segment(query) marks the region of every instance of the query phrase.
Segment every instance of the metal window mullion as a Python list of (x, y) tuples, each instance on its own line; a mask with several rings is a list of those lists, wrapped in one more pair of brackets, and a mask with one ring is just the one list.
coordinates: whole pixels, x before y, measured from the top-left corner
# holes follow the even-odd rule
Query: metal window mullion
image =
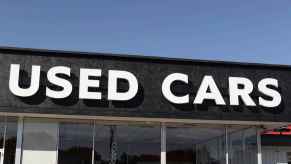
[(229, 139), (228, 132), (228, 128), (226, 125), (225, 130), (225, 160), (226, 164), (229, 164)]
[(196, 159), (195, 160), (196, 164), (198, 163), (198, 146), (199, 145), (195, 144), (195, 153)]
[(245, 130), (243, 130), (242, 133), (242, 150), (243, 154), (242, 155), (243, 159), (247, 159), (246, 156), (246, 148), (247, 150), (246, 146), (247, 148), (246, 141), (246, 137), (247, 139), (246, 134), (247, 129)]
[(4, 127), (3, 142), (3, 152), (1, 160), (3, 160), (0, 162), (4, 163), (5, 156), (5, 152), (6, 140), (7, 126), (7, 117), (5, 117), (4, 122)]
[(57, 127), (57, 135), (56, 133), (57, 137), (57, 139), (56, 143), (57, 141), (56, 146), (56, 162), (55, 160), (56, 164), (58, 164), (59, 154), (60, 140), (60, 122), (58, 121), (56, 121)]
[(17, 135), (16, 151), (15, 154), (15, 164), (21, 164), (22, 154), (22, 150), (23, 136), (23, 132), (24, 124), (23, 117), (20, 117), (18, 120)]
[(161, 158), (161, 164), (166, 164), (166, 127), (163, 123), (161, 126), (161, 155), (160, 160)]
[(257, 162), (258, 164), (262, 164), (262, 155), (261, 140), (261, 129), (260, 128), (256, 128), (256, 131), (257, 135), (256, 133), (257, 137), (257, 150), (258, 148), (257, 157)]
[(92, 164), (94, 164), (95, 158), (95, 133), (96, 123), (94, 120), (93, 131), (93, 139), (92, 152)]

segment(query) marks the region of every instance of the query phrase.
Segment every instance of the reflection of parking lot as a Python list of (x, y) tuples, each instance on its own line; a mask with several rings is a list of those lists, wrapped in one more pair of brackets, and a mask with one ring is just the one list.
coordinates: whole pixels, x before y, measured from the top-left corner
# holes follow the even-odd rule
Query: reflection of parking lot
[(286, 126), (277, 129), (265, 131), (262, 135), (261, 140), (262, 148), (263, 164), (290, 164), (291, 162), (291, 126)]
[(263, 159), (263, 164), (287, 164), (291, 163), (291, 147), (277, 146), (264, 146), (262, 147)]

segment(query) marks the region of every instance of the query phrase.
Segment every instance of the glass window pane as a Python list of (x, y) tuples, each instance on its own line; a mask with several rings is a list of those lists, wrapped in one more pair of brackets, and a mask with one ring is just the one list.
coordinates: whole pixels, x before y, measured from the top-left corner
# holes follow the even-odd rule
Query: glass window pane
[(6, 122), (5, 124), (5, 119), (4, 117), (0, 117), (0, 163), (2, 163), (3, 159), (4, 155), (3, 157), (4, 151), (4, 140), (5, 130), (5, 126)]
[(95, 144), (95, 164), (134, 164), (156, 164), (160, 163), (160, 127), (145, 126), (131, 125), (96, 125)]
[(95, 126), (94, 147), (94, 164), (105, 164), (109, 163), (110, 157), (110, 128), (109, 126), (97, 125)]
[(91, 124), (79, 123), (69, 123), (65, 122), (67, 123), (60, 123), (59, 128), (59, 143), (58, 160), (58, 164), (91, 164), (92, 162), (93, 137), (93, 125)]
[[(142, 164), (140, 163), (155, 164), (160, 163), (160, 139), (161, 141), (160, 134), (160, 127), (154, 127), (134, 126), (118, 126), (117, 129), (117, 144), (118, 148), (117, 148), (119, 153), (118, 156), (118, 163), (121, 164)], [(114, 150), (113, 146), (112, 149)]]
[(6, 125), (5, 121), (5, 117), (0, 117), (0, 149), (3, 149), (4, 141), (5, 127), (5, 123)]
[(249, 164), (257, 164), (257, 155), (258, 151), (257, 138), (257, 129), (255, 128), (249, 128), (244, 131), (245, 141), (245, 148), (244, 159), (246, 162), (247, 160)]
[(291, 163), (291, 125), (282, 126), (278, 125), (278, 127), (271, 129), (267, 129), (261, 133), (262, 156), (263, 164), (274, 164), (272, 163), (281, 164), (287, 164)]
[(198, 127), (167, 127), (167, 164), (225, 164), (225, 145), (224, 128), (216, 127), (218, 128), (214, 128), (206, 127), (208, 128)]
[(17, 135), (17, 118), (12, 118), (8, 117), (7, 120), (6, 124), (7, 126), (6, 130), (5, 145), (5, 149), (4, 164), (14, 164), (15, 158), (16, 145)]
[(257, 162), (257, 145), (256, 128), (231, 128), (231, 132), (229, 134), (229, 160), (230, 164), (246, 164), (244, 163), (252, 164), (256, 164)]
[(23, 142), (22, 147), (23, 145), (22, 156), (22, 164), (55, 164), (57, 159), (57, 152), (58, 130), (58, 126), (57, 122), (53, 122), (44, 120), (30, 119), (26, 119), (25, 121), (24, 119), (23, 138)]

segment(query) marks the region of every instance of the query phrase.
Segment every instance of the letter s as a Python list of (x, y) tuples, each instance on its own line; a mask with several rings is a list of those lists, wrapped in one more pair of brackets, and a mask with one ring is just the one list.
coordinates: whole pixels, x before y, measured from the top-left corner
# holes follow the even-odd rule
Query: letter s
[(59, 77), (57, 77), (57, 74), (64, 74), (68, 76), (70, 76), (70, 68), (68, 67), (61, 66), (57, 66), (52, 68), (48, 71), (47, 76), (48, 81), (54, 84), (62, 87), (64, 89), (61, 91), (57, 91), (49, 89), (51, 88), (46, 87), (46, 95), (49, 97), (59, 99), (68, 97), (71, 94), (72, 90), (72, 84), (68, 81)]
[(281, 94), (277, 91), (273, 89), (269, 88), (268, 89), (268, 85), (271, 85), (276, 87), (277, 89), (278, 87), (278, 81), (276, 79), (270, 78), (267, 78), (263, 79), (259, 82), (258, 87), (259, 91), (268, 96), (272, 97), (272, 100), (266, 100), (261, 97), (259, 97), (259, 104), (264, 107), (272, 108), (276, 107), (280, 105), (282, 100)]

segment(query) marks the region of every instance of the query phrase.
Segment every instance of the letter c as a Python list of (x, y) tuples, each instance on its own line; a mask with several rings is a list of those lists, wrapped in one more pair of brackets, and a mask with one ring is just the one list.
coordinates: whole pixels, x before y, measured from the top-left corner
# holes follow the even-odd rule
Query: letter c
[(171, 102), (177, 104), (182, 104), (189, 103), (189, 94), (182, 96), (178, 96), (174, 95), (171, 91), (171, 84), (175, 81), (180, 81), (184, 82), (188, 84), (188, 75), (180, 73), (173, 73), (169, 75), (164, 79), (164, 80), (162, 84), (162, 92), (164, 97)]

